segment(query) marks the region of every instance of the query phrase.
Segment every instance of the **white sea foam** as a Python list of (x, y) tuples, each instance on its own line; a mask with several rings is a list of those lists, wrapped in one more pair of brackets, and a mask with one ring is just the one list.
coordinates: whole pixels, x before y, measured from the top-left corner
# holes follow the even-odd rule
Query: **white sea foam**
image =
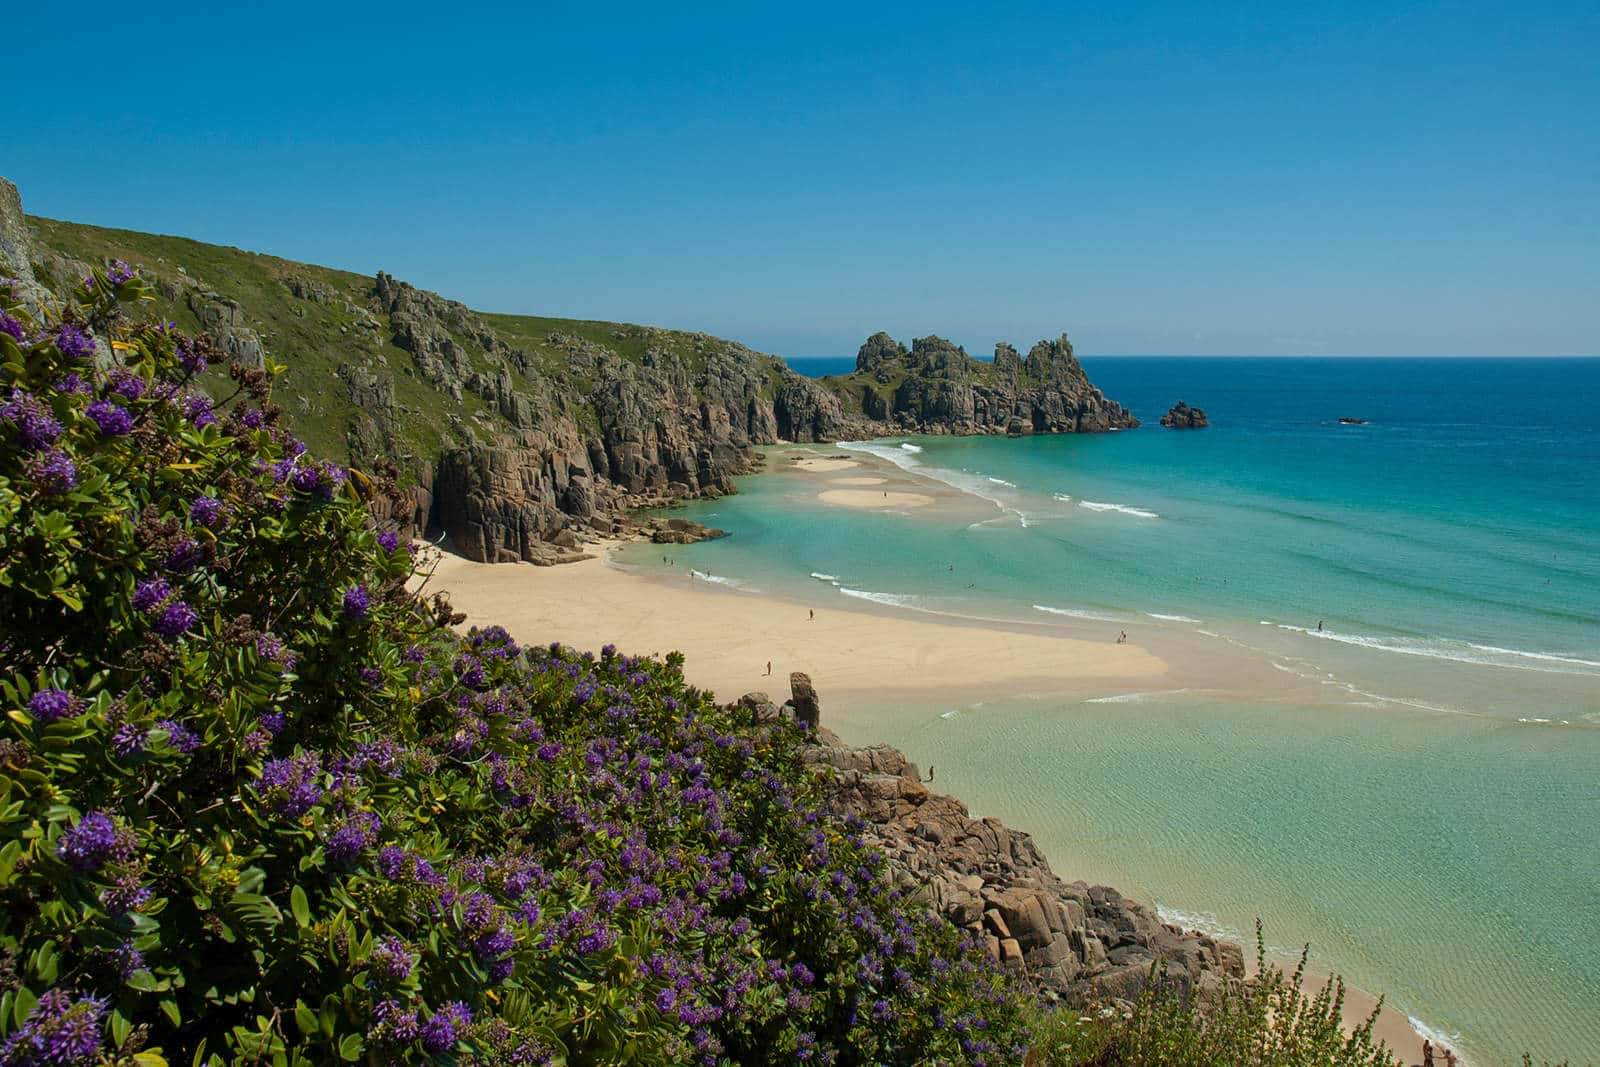
[(920, 611), (932, 614), (945, 614), (923, 604), (919, 597), (866, 590), (859, 590), (841, 586), (837, 586), (839, 592), (847, 596), (887, 606)]
[(1012, 488), (1017, 488), (1016, 483), (991, 476), (987, 476), (987, 480), (992, 483)]
[(1438, 638), (1378, 637), (1278, 623), (1279, 628), (1314, 638), (1386, 652), (1469, 664), (1543, 673), (1593, 675), (1600, 669), (1600, 662), (1542, 653), (1500, 648)]
[(940, 714), (940, 719), (949, 719), (958, 716), (959, 712), (959, 709), (953, 709)]
[(747, 583), (738, 579), (713, 574), (697, 570), (690, 570), (691, 576), (699, 580), (740, 589), (749, 589)]
[(1186, 693), (1186, 689), (1138, 692), (1112, 695), (1085, 699), (1083, 703), (1106, 704), (1120, 704), (1143, 703), (1164, 697)]
[(839, 580), (838, 576), (817, 572), (810, 572), (810, 577), (820, 581), (824, 581), (837, 584)]
[(1053, 499), (1062, 502), (1071, 502), (1073, 498), (1069, 494), (1061, 493), (1052, 494)]
[[(1412, 1029), (1422, 1038), (1432, 1043), (1436, 1050), (1446, 1047), (1456, 1051), (1456, 1062), (1462, 1067), (1472, 1067), (1472, 1062), (1459, 1052), (1459, 1044), (1461, 1035), (1457, 1032), (1446, 1032), (1431, 1026), (1414, 1016), (1407, 1014), (1407, 1020)], [(1436, 1056), (1436, 1062), (1443, 1058), (1441, 1053)]]
[(1099, 512), (1115, 512), (1145, 519), (1156, 519), (1160, 517), (1158, 513), (1144, 509), (1116, 503), (1101, 502), (1085, 500), (1080, 500), (1077, 505), (1089, 510)]
[(902, 443), (898, 446), (903, 450), (914, 454), (923, 452), (923, 447), (909, 443)]
[(1166, 614), (1150, 612), (1144, 612), (1149, 617), (1161, 620), (1192, 623), (1197, 623), (1201, 621), (1195, 618), (1176, 614)]
[(1211, 913), (1197, 912), (1188, 912), (1157, 903), (1156, 908), (1159, 919), (1164, 923), (1178, 926), (1185, 930), (1194, 930), (1215, 938), (1238, 941), (1243, 941), (1242, 933), (1223, 924), (1217, 916)]
[(1545, 653), (1534, 652), (1477, 644), (1470, 644), (1471, 648), (1491, 653), (1578, 666), (1600, 667), (1600, 661), (1596, 661)]
[(1100, 621), (1111, 622), (1120, 621), (1116, 616), (1080, 609), (1064, 608), (1039, 604), (1034, 604), (1033, 608), (1041, 612), (1063, 616)]

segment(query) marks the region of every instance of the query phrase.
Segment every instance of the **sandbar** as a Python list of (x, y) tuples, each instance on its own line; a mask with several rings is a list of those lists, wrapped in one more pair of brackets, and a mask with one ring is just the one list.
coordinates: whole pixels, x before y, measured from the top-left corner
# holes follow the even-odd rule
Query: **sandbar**
[(860, 466), (859, 461), (850, 458), (833, 456), (811, 456), (797, 459), (793, 461), (793, 467), (800, 470), (813, 473), (830, 473)]
[(897, 491), (882, 491), (863, 489), (827, 489), (818, 494), (818, 500), (831, 505), (858, 508), (908, 508), (925, 507), (935, 502), (934, 497), (920, 493)]

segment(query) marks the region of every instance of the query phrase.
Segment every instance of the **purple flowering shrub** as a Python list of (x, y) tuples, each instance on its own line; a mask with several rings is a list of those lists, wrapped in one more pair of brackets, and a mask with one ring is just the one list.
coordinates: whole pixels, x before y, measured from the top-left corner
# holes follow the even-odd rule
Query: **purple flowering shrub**
[(233, 396), (200, 404), (194, 378), (221, 361), (209, 341), (125, 320), (118, 306), (141, 295), (138, 277), (98, 272), (64, 322), (40, 325), (0, 301), (17, 330), (0, 331), (0, 915), (0, 1064), (206, 1064), (1015, 1063), (1023, 1053), (1020, 994), (955, 930), (907, 897), (853, 825), (824, 814), (794, 725), (752, 722), (684, 684), (680, 662), (519, 646), (499, 627), (458, 634), (448, 606), (407, 592), (414, 568), (407, 544), (369, 519), (370, 479), (314, 460), (279, 425), (269, 386), (281, 368), (232, 368)]

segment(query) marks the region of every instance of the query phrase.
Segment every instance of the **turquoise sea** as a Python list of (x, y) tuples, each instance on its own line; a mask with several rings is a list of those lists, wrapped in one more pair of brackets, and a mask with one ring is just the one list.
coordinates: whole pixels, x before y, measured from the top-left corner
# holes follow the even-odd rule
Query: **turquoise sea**
[[(851, 445), (985, 499), (982, 513), (860, 511), (823, 505), (803, 475), (765, 474), (743, 479), (739, 495), (694, 506), (689, 516), (729, 529), (730, 539), (679, 549), (679, 562), (737, 584), (801, 599), (1042, 624), (1192, 650), (1220, 665), (1283, 676), (1284, 686), (1216, 685), (1028, 699), (962, 700), (869, 709), (852, 731), (902, 746), (975, 809), (1032, 831), (1063, 876), (1107, 882), (1157, 904), (1176, 920), (1245, 936), (1260, 916), (1275, 952), (1311, 943), (1314, 963), (1378, 993), (1479, 1064), (1514, 1063), (1521, 1055), (1600, 1062), (1600, 425), (1600, 360), (1084, 358), (1091, 379), (1145, 420), (1145, 428), (1114, 434), (1020, 439), (913, 437)], [(1159, 414), (1180, 398), (1209, 411), (1212, 429), (1182, 433), (1158, 428)]]

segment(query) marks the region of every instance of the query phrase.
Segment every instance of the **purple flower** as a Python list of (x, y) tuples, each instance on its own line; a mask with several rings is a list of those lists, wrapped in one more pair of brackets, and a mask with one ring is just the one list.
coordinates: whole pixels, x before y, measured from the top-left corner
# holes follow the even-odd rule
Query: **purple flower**
[(393, 981), (402, 981), (410, 976), (415, 964), (415, 959), (405, 942), (397, 936), (386, 935), (378, 939), (371, 956), (374, 969), (382, 976)]
[(92, 390), (88, 383), (77, 372), (71, 372), (57, 380), (54, 387), (58, 392), (76, 395), (89, 395)]
[(0, 405), (0, 421), (9, 422), (17, 428), (17, 446), (25, 452), (38, 451), (56, 440), (62, 431), (61, 424), (41, 401), (20, 389), (13, 389), (7, 401)]
[(108, 270), (108, 277), (113, 286), (119, 286), (126, 283), (134, 277), (135, 272), (126, 262), (119, 260), (113, 260)]
[(118, 851), (118, 840), (115, 825), (110, 817), (99, 811), (90, 811), (82, 816), (77, 825), (64, 832), (58, 844), (57, 854), (77, 871), (86, 873), (97, 870)]
[(370, 604), (370, 597), (365, 585), (357, 585), (346, 591), (343, 597), (343, 611), (346, 616), (353, 619), (365, 618), (369, 612)]
[(110, 744), (113, 754), (121, 760), (144, 753), (147, 742), (147, 732), (134, 724), (125, 722), (118, 726), (113, 733)]
[(166, 569), (178, 574), (187, 574), (202, 564), (207, 559), (207, 549), (203, 544), (191, 539), (184, 539), (179, 542), (169, 554), (165, 562)]
[(286, 759), (276, 759), (265, 764), (254, 786), (269, 807), (283, 815), (296, 817), (308, 811), (322, 799), (323, 791), (320, 784), (321, 766), (319, 755), (313, 752)]
[(457, 1001), (447, 1004), (432, 1016), (421, 1028), (421, 1040), (424, 1049), (430, 1053), (441, 1054), (453, 1050), (459, 1038), (459, 1032), (471, 1024), (473, 1014), (465, 1003)]
[(152, 890), (140, 884), (136, 877), (130, 874), (124, 874), (117, 879), (114, 885), (101, 891), (100, 898), (108, 913), (115, 917), (120, 917), (139, 910), (154, 896)]
[(70, 717), (76, 713), (78, 702), (69, 692), (58, 688), (46, 688), (38, 691), (30, 698), (29, 711), (36, 720), (43, 722), (51, 722)]
[(9, 1067), (77, 1067), (95, 1062), (103, 1041), (102, 1033), (107, 1004), (104, 999), (91, 996), (75, 999), (66, 990), (53, 989), (39, 998), (21, 1025), (0, 1047), (0, 1062)]
[(204, 372), (207, 368), (207, 361), (185, 340), (178, 343), (176, 353), (179, 365), (188, 375), (197, 375)]
[(396, 532), (392, 530), (385, 530), (378, 535), (376, 543), (387, 552), (394, 552), (398, 546), (398, 536)]
[(260, 429), (264, 423), (264, 414), (260, 409), (250, 408), (241, 412), (239, 416), (240, 422), (246, 427), (253, 430)]
[(133, 428), (133, 420), (131, 414), (124, 408), (105, 398), (93, 402), (87, 408), (85, 414), (97, 424), (103, 436), (120, 436), (129, 433)]
[(20, 343), (23, 339), (24, 335), (22, 327), (16, 319), (0, 311), (0, 331), (10, 335)]
[(132, 605), (135, 610), (148, 613), (165, 602), (172, 592), (170, 584), (164, 578), (157, 578), (136, 584), (132, 598)]
[(212, 400), (203, 394), (191, 394), (185, 398), (183, 402), (185, 413), (196, 428), (202, 428), (208, 425), (217, 425), (217, 420), (212, 410)]
[(201, 739), (193, 732), (174, 720), (162, 720), (155, 725), (167, 733), (167, 744), (178, 752), (186, 755), (191, 754), (202, 746)]
[(39, 487), (46, 495), (64, 495), (77, 484), (77, 470), (70, 458), (61, 449), (50, 449), (42, 455), (29, 461), (25, 468), (28, 475)]
[(124, 941), (119, 947), (110, 953), (110, 960), (120, 977), (125, 981), (130, 978), (138, 971), (146, 969), (146, 965), (143, 955), (133, 945), (131, 941)]
[(165, 608), (161, 617), (154, 626), (155, 631), (166, 637), (175, 638), (187, 633), (199, 619), (198, 613), (184, 601), (174, 601)]
[(119, 369), (112, 373), (110, 380), (110, 391), (129, 401), (136, 401), (143, 395), (145, 384), (142, 378), (125, 370)]
[(220, 523), (223, 516), (224, 508), (220, 499), (210, 496), (201, 496), (195, 500), (190, 509), (190, 519), (206, 528), (214, 528)]
[(381, 826), (381, 820), (373, 813), (367, 812), (356, 815), (337, 829), (330, 837), (326, 846), (326, 853), (331, 860), (343, 864), (353, 863), (370, 844)]
[(94, 340), (79, 326), (69, 322), (59, 327), (55, 337), (56, 346), (65, 359), (75, 362), (87, 362), (93, 358), (95, 350)]

